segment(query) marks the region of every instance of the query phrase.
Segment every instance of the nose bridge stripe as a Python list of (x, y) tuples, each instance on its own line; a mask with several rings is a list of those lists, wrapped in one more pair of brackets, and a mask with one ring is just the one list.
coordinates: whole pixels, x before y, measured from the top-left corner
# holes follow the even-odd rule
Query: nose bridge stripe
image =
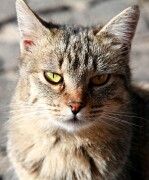
[(83, 99), (83, 91), (79, 89), (75, 90), (69, 95), (70, 102), (71, 101), (74, 102), (72, 101), (77, 102), (81, 102)]
[(71, 104), (69, 105), (74, 104), (80, 104), (80, 105), (84, 102), (80, 101), (82, 100), (78, 101), (69, 100), (67, 103), (68, 105)]

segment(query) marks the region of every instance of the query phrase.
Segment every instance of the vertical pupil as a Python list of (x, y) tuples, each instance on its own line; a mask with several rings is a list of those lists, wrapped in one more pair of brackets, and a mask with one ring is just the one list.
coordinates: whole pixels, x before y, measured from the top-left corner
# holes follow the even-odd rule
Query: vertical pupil
[(53, 74), (53, 79), (54, 77), (54, 72)]
[(101, 81), (102, 79), (102, 77), (100, 76), (98, 76), (98, 81)]

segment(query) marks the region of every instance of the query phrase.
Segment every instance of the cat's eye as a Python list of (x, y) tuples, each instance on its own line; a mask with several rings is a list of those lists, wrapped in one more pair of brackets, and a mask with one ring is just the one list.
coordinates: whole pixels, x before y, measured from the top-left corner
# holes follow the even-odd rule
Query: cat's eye
[(91, 80), (91, 84), (97, 86), (101, 86), (105, 84), (105, 82), (106, 84), (109, 79), (110, 75), (106, 74), (101, 74), (103, 75), (98, 75), (92, 78)]
[(63, 81), (63, 77), (60, 75), (56, 73), (52, 72), (45, 72), (44, 74), (47, 81), (53, 84), (58, 84), (62, 82)]

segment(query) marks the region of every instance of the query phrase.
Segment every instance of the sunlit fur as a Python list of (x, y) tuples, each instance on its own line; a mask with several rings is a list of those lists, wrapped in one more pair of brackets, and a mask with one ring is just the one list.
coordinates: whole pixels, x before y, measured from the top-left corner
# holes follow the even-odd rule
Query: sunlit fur
[[(130, 169), (127, 165), (131, 163), (129, 158), (130, 154), (132, 134), (132, 128), (136, 125), (133, 120), (134, 115), (132, 109), (132, 105), (130, 81), (129, 58), (130, 46), (136, 27), (139, 15), (139, 10), (137, 6), (128, 8), (104, 26), (99, 28), (87, 27), (72, 27), (61, 25), (56, 25), (45, 23), (32, 12), (22, 0), (17, 0), (16, 4), (18, 16), (18, 20), (21, 37), (20, 73), (17, 87), (11, 105), (8, 140), (8, 148), (9, 156), (19, 180), (120, 180), (131, 179)], [(57, 73), (63, 77), (63, 82), (55, 85), (47, 81), (44, 75), (46, 71)], [(94, 86), (91, 82), (91, 78), (101, 74), (109, 74), (110, 77), (106, 83), (101, 86)], [(73, 121), (74, 117), (71, 108), (68, 104), (69, 100), (77, 102), (82, 101), (83, 105), (81, 109), (76, 115), (77, 121)]]

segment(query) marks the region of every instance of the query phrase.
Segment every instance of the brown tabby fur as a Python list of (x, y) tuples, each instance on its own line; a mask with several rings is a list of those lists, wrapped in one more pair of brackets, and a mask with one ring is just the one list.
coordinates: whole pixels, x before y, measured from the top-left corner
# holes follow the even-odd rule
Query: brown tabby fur
[[(16, 179), (23, 180), (130, 180), (145, 180), (149, 179), (148, 121), (149, 113), (149, 93), (131, 86), (131, 80), (129, 65), (129, 56), (131, 41), (134, 35), (139, 15), (139, 10), (137, 6), (128, 8), (109, 22), (107, 25), (98, 28), (88, 27), (72, 27), (61, 25), (56, 25), (42, 21), (38, 16), (33, 13), (23, 0), (16, 0), (19, 27), (21, 35), (21, 45), (20, 74), (17, 87), (11, 105), (8, 140), (8, 150), (9, 156), (16, 174)], [(57, 85), (52, 84), (45, 79), (44, 74), (45, 71), (55, 72), (61, 75), (64, 81)], [(91, 83), (91, 79), (96, 76), (103, 74), (109, 74), (110, 78), (106, 83), (100, 86), (95, 86)], [(81, 105), (81, 110), (77, 112), (75, 121), (69, 102)]]

